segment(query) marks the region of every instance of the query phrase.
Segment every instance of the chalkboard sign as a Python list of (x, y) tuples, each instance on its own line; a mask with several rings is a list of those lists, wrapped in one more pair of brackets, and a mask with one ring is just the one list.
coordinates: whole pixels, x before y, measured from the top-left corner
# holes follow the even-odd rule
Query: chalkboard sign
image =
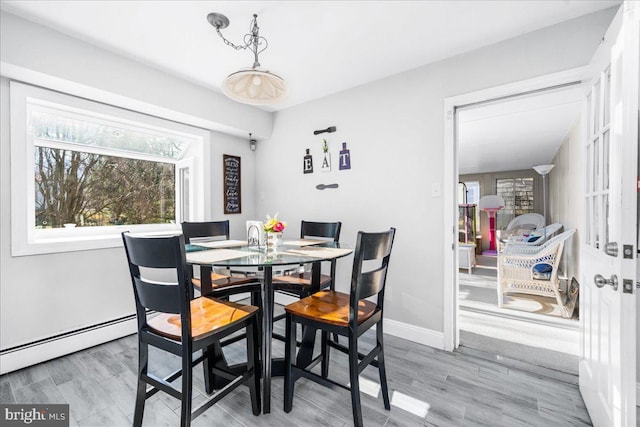
[(223, 155), (224, 203), (224, 214), (230, 214), (241, 213), (241, 158), (236, 156), (227, 155)]

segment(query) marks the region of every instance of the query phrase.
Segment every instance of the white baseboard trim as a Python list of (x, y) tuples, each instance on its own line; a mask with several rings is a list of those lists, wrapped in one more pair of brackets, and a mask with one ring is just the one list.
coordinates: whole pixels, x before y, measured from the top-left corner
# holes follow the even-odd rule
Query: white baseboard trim
[(136, 333), (137, 329), (137, 321), (135, 317), (134, 318), (111, 324), (101, 326), (65, 336), (10, 351), (0, 355), (0, 375), (33, 365), (113, 340)]
[(439, 332), (424, 328), (390, 319), (384, 319), (384, 332), (391, 335), (411, 341), (416, 343), (425, 345), (439, 349), (445, 349), (445, 341), (443, 332)]
[[(444, 333), (408, 324), (390, 319), (384, 319), (384, 333), (400, 338), (439, 349), (444, 349)], [(297, 298), (286, 295), (277, 292), (274, 299), (277, 304), (285, 305), (297, 301)]]

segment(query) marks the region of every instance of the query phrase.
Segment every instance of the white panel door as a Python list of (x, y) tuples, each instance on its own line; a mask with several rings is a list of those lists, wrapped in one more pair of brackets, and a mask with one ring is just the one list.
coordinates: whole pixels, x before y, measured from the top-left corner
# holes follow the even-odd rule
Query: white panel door
[(624, 427), (636, 425), (636, 298), (635, 294), (636, 266), (638, 148), (638, 59), (640, 55), (639, 16), (639, 2), (623, 3), (592, 63), (594, 67), (594, 76), (587, 99), (586, 118), (586, 141), (583, 152), (584, 178), (584, 202), (585, 214), (581, 239), (581, 290), (580, 313), (582, 336), (582, 345), (579, 372), (580, 389), (594, 426), (617, 426)]

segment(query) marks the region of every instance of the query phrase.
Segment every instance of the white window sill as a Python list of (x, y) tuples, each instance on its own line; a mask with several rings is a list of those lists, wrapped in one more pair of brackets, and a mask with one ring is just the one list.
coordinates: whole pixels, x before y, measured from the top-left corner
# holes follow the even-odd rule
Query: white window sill
[(71, 229), (37, 230), (33, 237), (25, 242), (14, 242), (12, 249), (12, 256), (24, 256), (53, 253), (92, 250), (122, 247), (122, 241), (121, 232), (130, 231), (139, 234), (173, 234), (181, 231), (180, 226), (173, 224), (166, 225), (145, 225), (77, 228)]

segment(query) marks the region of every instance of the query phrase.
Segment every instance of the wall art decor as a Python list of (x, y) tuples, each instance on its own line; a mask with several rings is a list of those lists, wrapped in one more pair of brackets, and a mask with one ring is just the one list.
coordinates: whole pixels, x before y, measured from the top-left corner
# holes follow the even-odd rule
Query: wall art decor
[(306, 152), (306, 153), (303, 159), (303, 173), (306, 174), (313, 173), (313, 161), (311, 153), (310, 155), (310, 151), (307, 147)]
[(323, 139), (323, 158), (321, 166), (321, 172), (330, 172), (331, 170), (331, 161), (330, 157), (329, 148), (326, 139)]
[(224, 208), (224, 214), (237, 214), (241, 213), (241, 158), (237, 156), (234, 156), (223, 154), (223, 174)]
[(347, 142), (343, 142), (342, 145), (342, 149), (339, 153), (339, 170), (346, 170), (351, 169), (350, 156), (350, 151), (346, 146)]
[(335, 183), (336, 184), (320, 184), (316, 185), (316, 189), (321, 190), (328, 189), (326, 188), (334, 189), (339, 187), (339, 184)]
[(331, 133), (336, 132), (336, 128), (335, 126), (331, 126), (327, 128), (322, 130), (317, 130), (313, 132), (315, 136), (316, 135), (324, 133)]

